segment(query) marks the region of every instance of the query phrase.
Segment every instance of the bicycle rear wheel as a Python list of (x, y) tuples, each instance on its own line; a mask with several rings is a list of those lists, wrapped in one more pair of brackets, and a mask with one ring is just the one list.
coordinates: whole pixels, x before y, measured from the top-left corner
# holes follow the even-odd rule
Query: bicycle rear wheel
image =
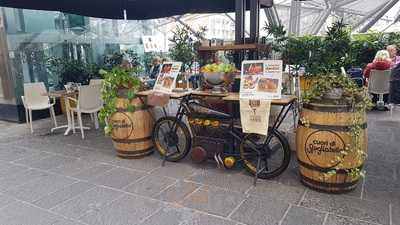
[[(269, 179), (278, 176), (288, 167), (290, 160), (291, 153), (289, 145), (287, 141), (283, 136), (283, 135), (276, 131), (269, 131), (268, 137), (262, 135), (254, 134), (250, 134), (246, 136), (242, 141), (240, 145), (240, 155), (244, 163), (244, 165), (247, 171), (254, 175), (257, 173), (257, 177), (264, 179)], [(264, 141), (268, 138), (267, 143)]]
[(167, 153), (166, 159), (167, 161), (176, 162), (186, 157), (191, 147), (191, 138), (190, 133), (186, 125), (182, 121), (178, 121), (173, 117), (163, 117), (157, 121), (154, 127), (153, 132), (153, 140), (156, 150), (164, 157)]

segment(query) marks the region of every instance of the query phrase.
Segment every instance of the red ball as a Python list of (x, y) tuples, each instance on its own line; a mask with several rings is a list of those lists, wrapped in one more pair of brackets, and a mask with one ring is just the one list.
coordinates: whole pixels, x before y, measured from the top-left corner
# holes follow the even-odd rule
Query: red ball
[(197, 147), (193, 147), (191, 151), (191, 157), (194, 162), (200, 163), (205, 161), (206, 159), (207, 161), (207, 153), (204, 148), (203, 148), (199, 146), (195, 146)]

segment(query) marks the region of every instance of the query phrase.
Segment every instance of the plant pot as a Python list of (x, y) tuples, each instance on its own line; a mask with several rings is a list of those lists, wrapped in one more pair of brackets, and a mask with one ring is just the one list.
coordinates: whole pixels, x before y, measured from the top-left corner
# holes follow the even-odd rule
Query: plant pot
[[(316, 102), (311, 102), (303, 105), (303, 110), (300, 116), (309, 122), (307, 123), (300, 122), (296, 132), (296, 148), (301, 180), (302, 183), (310, 188), (325, 192), (334, 193), (343, 193), (355, 189), (360, 178), (351, 176), (347, 171), (357, 168), (363, 168), (364, 160), (357, 152), (348, 152), (345, 156), (340, 153), (345, 150), (346, 146), (351, 145), (353, 142), (351, 134), (352, 120), (358, 112), (353, 112), (351, 105), (347, 104), (331, 104), (326, 101)], [(360, 125), (361, 129), (359, 138), (360, 150), (367, 154), (367, 119), (365, 111), (361, 116)], [(324, 174), (335, 168), (337, 169), (337, 173), (329, 177), (324, 177)], [(342, 162), (335, 161), (337, 157), (342, 158)]]
[[(66, 103), (65, 105), (66, 98), (63, 96), (61, 96), (60, 99), (61, 112), (66, 115)], [(76, 102), (72, 101), (69, 102), (70, 106), (70, 107), (75, 108), (76, 106)]]
[[(122, 89), (118, 91), (119, 97), (116, 102), (117, 112), (112, 115), (110, 119), (110, 123), (112, 127), (112, 131), (111, 135), (114, 147), (117, 151), (117, 155), (122, 158), (141, 158), (153, 153), (152, 130), (154, 122), (151, 113), (150, 113), (147, 105), (142, 103), (142, 101), (138, 98), (133, 99), (130, 101), (126, 98), (127, 90)], [(129, 112), (127, 109), (127, 103), (135, 107), (134, 112)]]
[(300, 90), (304, 92), (305, 91), (309, 90), (312, 86), (315, 81), (315, 79), (311, 77), (309, 77), (301, 76), (300, 79)]

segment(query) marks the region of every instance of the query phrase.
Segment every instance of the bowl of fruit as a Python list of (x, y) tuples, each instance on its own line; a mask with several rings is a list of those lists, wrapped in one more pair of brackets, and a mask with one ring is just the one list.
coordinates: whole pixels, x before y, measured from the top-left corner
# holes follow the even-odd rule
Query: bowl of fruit
[(235, 66), (232, 64), (228, 64), (222, 63), (218, 64), (214, 63), (215, 64), (208, 64), (202, 67), (201, 71), (204, 78), (205, 83), (209, 86), (213, 88), (214, 91), (218, 91), (220, 92), (222, 88), (221, 86), (223, 86), (229, 84), (232, 80), (232, 75), (236, 70)]

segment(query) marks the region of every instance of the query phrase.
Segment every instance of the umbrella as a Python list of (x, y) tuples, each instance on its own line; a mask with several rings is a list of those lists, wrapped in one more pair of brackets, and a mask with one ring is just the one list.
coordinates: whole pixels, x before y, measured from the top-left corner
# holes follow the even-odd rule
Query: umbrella
[[(30, 9), (44, 10), (59, 11), (86, 16), (113, 19), (129, 19), (134, 20), (159, 18), (185, 14), (188, 13), (218, 13), (231, 12), (235, 11), (235, 0), (165, 0), (33, 0), (0, 0), (0, 6), (7, 7)], [(261, 0), (262, 7), (270, 7), (272, 4), (272, 0)]]

